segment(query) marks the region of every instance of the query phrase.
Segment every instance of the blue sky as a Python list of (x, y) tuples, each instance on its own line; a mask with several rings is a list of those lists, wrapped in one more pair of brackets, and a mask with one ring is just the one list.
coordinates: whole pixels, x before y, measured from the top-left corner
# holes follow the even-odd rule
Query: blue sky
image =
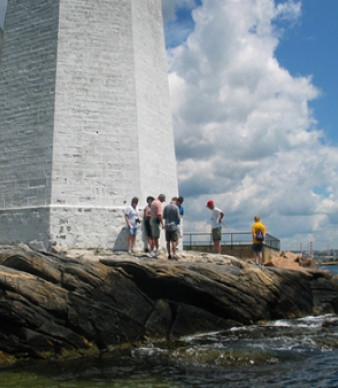
[[(185, 232), (208, 232), (209, 211), (205, 207), (206, 201), (212, 198), (225, 213), (225, 223), (230, 226), (224, 232), (249, 231), (255, 215), (260, 215), (269, 233), (281, 239), (282, 249), (299, 249), (300, 243), (306, 248), (312, 241), (315, 249), (338, 248), (337, 234), (338, 226), (338, 133), (337, 129), (338, 73), (338, 0), (162, 0), (169, 68), (168, 73), (171, 97), (180, 194), (185, 196)], [(5, 0), (0, 0), (0, 26), (3, 19)]]
[(208, 212), (205, 208), (206, 201), (211, 198), (225, 211), (225, 221), (230, 227), (223, 231), (249, 231), (254, 214), (259, 214), (271, 234), (281, 239), (282, 249), (299, 249), (301, 242), (305, 248), (312, 241), (315, 249), (338, 248), (336, 240), (338, 221), (338, 143), (336, 102), (338, 95), (338, 32), (337, 28), (338, 2), (329, 0), (278, 1), (270, 0), (185, 0), (162, 0), (166, 30), (170, 85), (178, 165), (179, 187), (182, 195), (186, 196), (187, 217), (184, 230), (206, 232)]
[(281, 65), (288, 69), (292, 75), (305, 74), (311, 74), (313, 77), (313, 82), (322, 92), (322, 96), (309, 104), (314, 110), (314, 115), (318, 121), (319, 127), (324, 129), (329, 141), (332, 141), (336, 146), (338, 143), (338, 133), (337, 129), (338, 117), (337, 103), (338, 99), (338, 25), (337, 21), (338, 13), (338, 1), (326, 0), (319, 1), (313, 0), (304, 0), (302, 3), (302, 15), (299, 21), (294, 27), (287, 30), (276, 51), (276, 55)]
[[(335, 129), (338, 121), (338, 111), (336, 101), (338, 101), (338, 42), (338, 1), (326, 0), (321, 1), (315, 0), (302, 0), (301, 5), (301, 17), (293, 24), (284, 26), (284, 33), (280, 41), (275, 54), (281, 66), (286, 68), (293, 76), (302, 75), (311, 75), (315, 86), (319, 88), (322, 93), (320, 97), (310, 103), (320, 127), (324, 129), (329, 141), (338, 144), (338, 133)], [(191, 11), (193, 2), (197, 7), (201, 5), (202, 1), (184, 2), (176, 1), (175, 19), (171, 18), (165, 25), (166, 31), (166, 40), (167, 48), (179, 45), (191, 32), (194, 27)], [(280, 0), (275, 3), (280, 5), (286, 1)], [(283, 28), (283, 21), (278, 25)], [(181, 32), (180, 36), (177, 31)]]

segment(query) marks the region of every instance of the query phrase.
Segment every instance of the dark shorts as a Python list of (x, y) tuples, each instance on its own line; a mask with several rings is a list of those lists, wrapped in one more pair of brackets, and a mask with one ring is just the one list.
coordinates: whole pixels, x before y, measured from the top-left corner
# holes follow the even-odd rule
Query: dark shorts
[(253, 251), (256, 252), (262, 252), (263, 248), (263, 244), (253, 244)]
[(152, 232), (150, 222), (150, 218), (146, 219), (148, 218), (145, 218), (145, 225), (146, 233), (147, 237), (152, 238)]
[(215, 228), (213, 229), (212, 230), (212, 235), (213, 241), (220, 241), (222, 238), (222, 228)]
[(176, 242), (178, 241), (179, 233), (178, 235), (178, 231), (177, 229), (173, 231), (166, 231), (166, 241), (169, 242), (171, 241)]

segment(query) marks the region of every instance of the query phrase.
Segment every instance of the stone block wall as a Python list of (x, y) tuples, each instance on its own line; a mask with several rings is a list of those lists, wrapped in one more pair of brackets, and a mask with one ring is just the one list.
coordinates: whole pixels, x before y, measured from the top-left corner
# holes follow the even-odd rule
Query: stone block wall
[(137, 103), (135, 88), (135, 72), (132, 27), (131, 0), (61, 0), (58, 54), (58, 63), (55, 99), (55, 118), (53, 160), (53, 179), (52, 204), (92, 206), (98, 207), (121, 206), (123, 202), (135, 195), (140, 195), (140, 172), (139, 161)]
[(10, 0), (7, 13), (4, 43), (0, 64), (0, 209), (31, 208), (37, 206), (45, 206), (50, 202), (51, 192), (51, 177), (54, 111), (54, 98), (56, 63), (56, 56), (58, 25), (58, 2), (53, 0), (45, 0), (43, 5), (41, 1), (23, 0), (18, 1)]
[[(172, 131), (171, 111), (167, 72), (167, 66), (161, 9), (158, 5), (159, 1), (134, 1), (132, 9), (133, 38), (135, 50), (135, 59), (137, 108), (137, 114), (139, 121), (139, 136), (138, 140), (139, 150), (139, 158), (141, 177), (141, 191), (144, 197), (158, 193), (165, 187), (168, 198), (175, 194), (177, 189), (176, 182), (172, 182), (172, 177), (176, 175), (176, 164), (174, 142)], [(145, 24), (149, 28), (144, 28)]]
[[(163, 191), (169, 198), (177, 193), (176, 167), (160, 0), (47, 0), (9, 0), (0, 70), (0, 106), (0, 218), (4, 221), (0, 226), (0, 243), (35, 240), (42, 241), (45, 247), (124, 248), (123, 230), (124, 224), (123, 212), (133, 196), (139, 196), (141, 209), (148, 195), (156, 196)], [(41, 222), (36, 223), (32, 217), (37, 211)]]

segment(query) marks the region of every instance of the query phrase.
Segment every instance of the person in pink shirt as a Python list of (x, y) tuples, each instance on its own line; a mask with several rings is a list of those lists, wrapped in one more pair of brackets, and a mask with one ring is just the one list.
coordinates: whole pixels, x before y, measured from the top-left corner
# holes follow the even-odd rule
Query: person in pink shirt
[(165, 198), (166, 198), (164, 194), (160, 194), (157, 199), (152, 202), (151, 206), (150, 217), (151, 215), (150, 223), (152, 232), (153, 240), (153, 244), (150, 254), (153, 258), (160, 254), (159, 244), (159, 240), (162, 228), (164, 228), (163, 217), (162, 203), (165, 202)]

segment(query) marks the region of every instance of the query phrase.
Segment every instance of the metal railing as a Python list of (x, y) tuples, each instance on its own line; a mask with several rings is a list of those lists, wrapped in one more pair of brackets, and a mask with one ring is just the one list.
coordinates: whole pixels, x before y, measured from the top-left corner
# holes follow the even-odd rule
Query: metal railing
[[(213, 246), (212, 233), (183, 233), (183, 245), (185, 249), (188, 249), (195, 246)], [(229, 246), (244, 245), (252, 245), (252, 233), (244, 232), (242, 233), (222, 233), (221, 244)], [(264, 246), (275, 249), (280, 251), (280, 240), (267, 233), (265, 237)]]

